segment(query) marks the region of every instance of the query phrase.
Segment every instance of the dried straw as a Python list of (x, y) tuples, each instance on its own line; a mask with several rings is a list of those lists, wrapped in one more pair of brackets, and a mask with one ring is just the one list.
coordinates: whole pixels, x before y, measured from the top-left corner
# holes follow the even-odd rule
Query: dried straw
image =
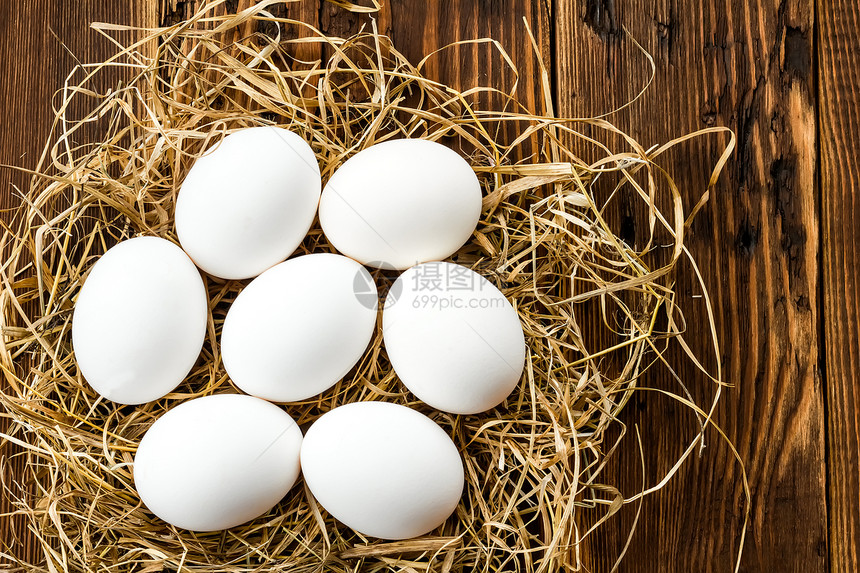
[[(704, 297), (715, 356), (719, 353), (707, 289), (683, 241), (693, 215), (702, 207), (733, 147), (735, 138), (728, 129), (707, 129), (647, 150), (603, 118), (553, 118), (548, 77), (542, 65), (545, 111), (526, 110), (510, 91), (484, 85), (461, 91), (421, 75), (425, 61), (413, 66), (370, 22), (360, 34), (344, 39), (326, 36), (311, 25), (279, 16), (278, 2), (267, 0), (237, 14), (225, 14), (221, 1), (208, 4), (186, 22), (139, 33), (145, 38), (119, 49), (109, 61), (81, 67), (62, 92), (52, 139), (2, 239), (8, 256), (2, 267), (2, 407), (10, 423), (0, 454), (18, 445), (26, 470), (2, 485), (42, 550), (41, 560), (19, 568), (42, 571), (501, 571), (552, 572), (583, 567), (583, 540), (622, 507), (661, 487), (700, 444), (723, 385), (719, 367), (711, 374), (703, 365), (720, 361), (695, 357), (683, 339), (684, 323), (673, 287), (678, 263), (689, 260)], [(519, 388), (502, 407), (480, 415), (456, 416), (433, 411), (409, 395), (391, 371), (378, 333), (358, 366), (331, 390), (314, 399), (285, 406), (302, 427), (337, 405), (360, 400), (384, 400), (407, 404), (431, 416), (452, 436), (466, 463), (466, 490), (455, 515), (430, 536), (394, 543), (364, 538), (333, 520), (300, 483), (267, 515), (229, 531), (201, 534), (171, 528), (146, 510), (133, 490), (132, 461), (140, 437), (158, 416), (184, 399), (236, 390), (222, 368), (217, 342), (226, 310), (245, 283), (206, 277), (211, 315), (203, 354), (186, 381), (168, 397), (140, 407), (122, 407), (99, 398), (79, 375), (70, 343), (71, 312), (87, 272), (111, 244), (136, 235), (157, 235), (176, 242), (171, 213), (182, 179), (200, 152), (234, 129), (275, 123), (297, 131), (314, 147), (324, 179), (361, 148), (398, 136), (439, 140), (469, 154), (485, 191), (483, 216), (472, 241), (454, 257), (492, 279), (517, 308), (527, 337), (527, 368)], [(622, 440), (604, 441), (608, 430), (625, 434), (618, 416), (648, 366), (660, 362), (674, 344), (714, 383), (714, 402), (699, 408), (682, 389), (676, 399), (697, 411), (702, 429), (677, 465), (655, 486), (629, 498), (601, 480), (601, 471)], [(679, 190), (658, 163), (662, 154), (688, 139), (714, 135), (728, 142), (700, 199), (688, 210), (683, 202), (697, 190)], [(638, 202), (649, 221), (649, 235), (637, 246), (621, 240), (609, 213), (622, 195)], [(95, 87), (105, 71), (122, 67), (132, 78), (103, 93)], [(299, 252), (333, 251), (316, 225)], [(69, 118), (70, 101), (90, 99), (93, 111), (84, 118)], [(79, 143), (81, 129), (94, 122), (104, 130), (96, 143)], [(588, 530), (581, 515), (583, 507), (601, 515)], [(93, 26), (108, 37), (129, 28), (100, 24)], [(515, 70), (503, 47), (489, 40), (494, 50)], [(596, 158), (586, 161), (573, 151), (585, 148)], [(376, 274), (382, 287), (393, 277)], [(519, 133), (506, 142), (499, 133)]]

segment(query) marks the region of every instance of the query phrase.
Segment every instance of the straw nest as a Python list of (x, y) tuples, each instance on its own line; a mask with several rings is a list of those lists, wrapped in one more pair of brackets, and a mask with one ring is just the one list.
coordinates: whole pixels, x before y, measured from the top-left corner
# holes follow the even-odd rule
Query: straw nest
[[(424, 62), (410, 63), (368, 18), (362, 32), (350, 38), (328, 37), (308, 24), (280, 17), (278, 2), (265, 1), (237, 14), (226, 14), (217, 1), (175, 26), (143, 31), (106, 62), (84, 66), (61, 93), (53, 138), (3, 237), (7, 257), (2, 266), (2, 404), (8, 427), (1, 453), (25, 458), (25, 472), (4, 479), (3, 494), (13, 499), (13, 513), (24, 518), (41, 554), (36, 563), (20, 563), (21, 569), (55, 571), (522, 571), (576, 570), (583, 565), (583, 540), (626, 503), (637, 503), (648, 490), (627, 498), (600, 478), (602, 467), (620, 442), (604, 438), (625, 433), (618, 416), (645, 371), (673, 344), (688, 349), (673, 287), (677, 263), (689, 260), (710, 309), (706, 287), (684, 244), (685, 229), (704, 202), (734, 144), (730, 131), (711, 128), (647, 150), (604, 119), (553, 118), (547, 73), (541, 65), (545, 101), (540, 113), (522, 107), (514, 90), (482, 85), (464, 92), (423, 76)], [(177, 241), (171, 215), (181, 182), (199, 153), (236, 128), (277, 123), (301, 134), (315, 150), (324, 179), (359, 149), (395, 137), (427, 138), (448, 144), (469, 157), (484, 187), (484, 211), (473, 240), (453, 258), (491, 279), (517, 308), (527, 339), (527, 366), (520, 385), (503, 406), (480, 415), (456, 416), (432, 410), (407, 393), (391, 370), (378, 332), (358, 366), (333, 388), (314, 399), (284, 406), (303, 428), (336, 405), (367, 399), (405, 403), (430, 416), (449, 433), (465, 459), (466, 489), (456, 513), (431, 536), (395, 543), (366, 539), (336, 522), (316, 504), (301, 481), (269, 514), (229, 531), (203, 534), (173, 529), (149, 513), (134, 493), (132, 460), (140, 438), (158, 416), (182, 401), (204, 395), (237, 392), (222, 367), (217, 343), (226, 311), (245, 283), (205, 277), (209, 300), (208, 332), (202, 355), (184, 383), (166, 398), (135, 408), (104, 401), (81, 379), (70, 343), (71, 317), (77, 294), (95, 260), (117, 241), (144, 234)], [(727, 143), (706, 188), (680, 191), (659, 164), (662, 154), (684, 140), (710, 134)], [(636, 201), (650, 224), (646, 238), (623, 241), (611, 216), (614, 200)], [(701, 409), (684, 396), (677, 399), (696, 410), (704, 432), (722, 385), (719, 373), (700, 369), (714, 384), (714, 402)], [(104, 71), (121, 67), (130, 79), (102, 93), (95, 88)], [(334, 251), (316, 225), (299, 252)], [(93, 103), (89, 116), (68, 118), (69, 103), (81, 97)], [(96, 122), (102, 132), (97, 142), (79, 142), (81, 129)], [(120, 26), (95, 25), (105, 35), (114, 35)], [(714, 351), (718, 355), (713, 318), (708, 310)], [(486, 41), (513, 67), (501, 45)], [(393, 277), (376, 273), (382, 291)], [(592, 507), (588, 523), (580, 514)], [(688, 354), (696, 365), (708, 363)]]

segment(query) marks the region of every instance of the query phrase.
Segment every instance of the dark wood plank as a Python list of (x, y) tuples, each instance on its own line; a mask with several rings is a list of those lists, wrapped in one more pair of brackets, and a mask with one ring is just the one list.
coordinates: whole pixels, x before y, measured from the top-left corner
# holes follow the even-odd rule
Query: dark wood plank
[[(433, 51), (456, 42), (484, 38), (496, 39), (511, 58), (519, 72), (517, 95), (530, 110), (544, 111), (540, 93), (540, 75), (524, 20), (528, 23), (536, 39), (541, 56), (547, 65), (551, 65), (550, 32), (550, 7), (548, 2), (534, 2), (527, 0), (508, 0), (501, 2), (454, 0), (436, 1), (401, 0), (385, 3), (377, 18), (379, 31), (390, 37), (398, 50), (416, 64)], [(516, 79), (495, 48), (487, 44), (463, 44), (444, 51), (428, 60), (423, 72), (427, 76), (459, 89), (480, 85), (508, 89)], [(333, 4), (324, 4), (321, 10), (320, 26), (324, 32), (335, 35), (345, 35), (357, 32), (362, 25), (369, 26), (369, 17), (348, 13)]]
[[(636, 105), (610, 118), (647, 147), (710, 125), (728, 126), (738, 134), (738, 149), (708, 206), (694, 224), (686, 241), (706, 275), (718, 324), (725, 380), (737, 386), (725, 392), (715, 418), (736, 444), (749, 472), (753, 503), (741, 571), (823, 571), (828, 563), (824, 441), (825, 416), (820, 362), (816, 143), (813, 2), (640, 0), (626, 2), (558, 0), (554, 5), (558, 107), (569, 116), (588, 116), (608, 111), (633, 97), (648, 77), (648, 64), (622, 31), (622, 25), (654, 56), (657, 70), (653, 87)], [(715, 432), (710, 432), (703, 457), (692, 459), (663, 491), (647, 499), (621, 571), (733, 571), (743, 524), (744, 499), (739, 468)], [(686, 408), (654, 393), (643, 393), (623, 412), (630, 442), (609, 468), (610, 480), (629, 496), (640, 490), (642, 478), (633, 425), (641, 430), (648, 484), (658, 481), (697, 433), (696, 419)], [(685, 146), (664, 161), (685, 194), (688, 207), (701, 194), (724, 142), (715, 139)], [(631, 503), (591, 541), (592, 571), (608, 571), (625, 543), (636, 509)], [(677, 277), (688, 322), (687, 339), (701, 356), (708, 357), (706, 321), (688, 266)], [(708, 404), (715, 387), (677, 354), (671, 360), (697, 401)], [(655, 370), (642, 382), (647, 386), (679, 390), (665, 371)], [(619, 213), (638, 232), (646, 223), (641, 214)]]
[[(115, 46), (88, 27), (90, 23), (96, 21), (145, 26), (156, 26), (156, 11), (159, 0), (141, 0), (120, 2), (45, 0), (16, 0), (0, 3), (0, 125), (0, 163), (34, 169), (50, 132), (53, 119), (53, 109), (59, 100), (53, 96), (59, 90), (77, 62), (100, 61), (115, 53)], [(23, 519), (2, 517), (0, 521), (0, 551), (29, 562), (39, 559), (37, 549)], [(0, 206), (6, 210), (19, 204), (18, 191), (26, 191), (30, 178), (21, 172), (3, 168), (0, 172)], [(0, 445), (0, 459), (7, 483), (22, 480), (23, 457), (15, 456), (18, 449), (8, 442)], [(124, 74), (112, 71), (99, 78), (98, 89), (103, 90), (116, 86)], [(82, 99), (70, 108), (71, 117), (82, 117), (92, 107)], [(11, 497), (0, 493), (0, 514), (11, 511), (13, 507)], [(97, 137), (98, 125), (79, 131), (79, 138)], [(4, 417), (0, 422), (0, 431), (4, 431), (8, 422)], [(0, 557), (0, 570), (9, 563)], [(1, 214), (8, 220), (9, 212)]]
[(822, 260), (823, 326), (828, 406), (828, 465), (831, 556), (831, 572), (860, 571), (860, 412), (860, 393), (855, 372), (860, 368), (860, 253), (860, 169), (855, 158), (860, 141), (860, 119), (857, 114), (860, 103), (860, 68), (856, 65), (860, 42), (856, 32), (860, 26), (860, 7), (855, 1), (838, 1), (817, 4), (819, 90), (820, 178), (822, 193)]
[[(428, 59), (421, 71), (424, 76), (461, 90), (479, 86), (488, 86), (507, 92), (516, 84), (516, 97), (529, 109), (539, 113), (545, 113), (538, 61), (526, 27), (526, 21), (535, 39), (539, 56), (547, 66), (551, 67), (551, 14), (549, 1), (509, 0), (498, 2), (463, 0), (398, 0), (383, 3), (381, 11), (374, 15), (379, 32), (389, 37), (395, 48), (416, 65), (433, 52), (439, 51)], [(367, 15), (351, 13), (331, 3), (322, 3), (320, 10), (320, 29), (330, 35), (345, 37), (358, 32), (362, 26), (369, 30), (372, 21)], [(469, 101), (482, 109), (501, 109), (503, 98), (482, 94)], [(497, 129), (498, 142), (508, 144), (521, 134), (515, 126), (505, 125)], [(496, 40), (516, 67), (518, 76), (513, 72), (496, 46), (488, 43), (455, 43), (486, 38)], [(521, 156), (535, 151), (527, 145), (522, 145)]]

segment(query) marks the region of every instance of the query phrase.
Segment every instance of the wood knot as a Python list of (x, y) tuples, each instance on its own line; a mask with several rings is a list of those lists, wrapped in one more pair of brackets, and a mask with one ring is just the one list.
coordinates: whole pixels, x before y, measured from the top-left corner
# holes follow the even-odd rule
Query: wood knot
[(585, 14), (583, 20), (603, 41), (608, 40), (610, 37), (618, 35), (619, 29), (617, 24), (615, 4), (613, 0), (587, 0), (585, 3)]

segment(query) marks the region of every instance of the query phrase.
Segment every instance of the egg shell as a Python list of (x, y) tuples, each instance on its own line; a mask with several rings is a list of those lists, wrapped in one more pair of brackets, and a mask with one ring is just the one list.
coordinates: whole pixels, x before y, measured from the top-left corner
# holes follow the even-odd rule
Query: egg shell
[(335, 408), (322, 416), (307, 430), (301, 453), (302, 470), (307, 485), (318, 502), (339, 521), (365, 535), (394, 540), (420, 536), (440, 526), (456, 508), (463, 491), (464, 471), (458, 450), (444, 430), (429, 418), (410, 408), (395, 404), (379, 402), (357, 402)]
[(417, 139), (398, 139), (377, 144), (359, 152), (344, 163), (332, 176), (326, 185), (320, 201), (320, 223), (327, 238), (340, 252), (370, 266), (401, 270), (418, 263), (446, 258), (466, 243), (475, 229), (481, 212), (481, 188), (474, 171), (458, 153), (438, 143)]
[(523, 372), (525, 355), (524, 333), (516, 311), (500, 291), (484, 277), (465, 267), (447, 262), (432, 262), (413, 267), (401, 274), (390, 289), (383, 310), (383, 332), (385, 348), (394, 371), (406, 387), (419, 399), (437, 409), (456, 414), (472, 414), (485, 411), (498, 405), (515, 389)]
[(179, 528), (197, 531), (214, 531), (234, 527), (264, 514), (278, 503), (294, 485), (300, 470), (299, 459), (302, 438), (301, 431), (289, 415), (276, 405), (250, 396), (224, 394), (193, 399), (178, 405), (156, 420), (141, 440), (134, 459), (134, 483), (140, 498), (149, 510), (161, 519)]
[(304, 400), (329, 389), (352, 368), (363, 354), (374, 332), (377, 318), (378, 296), (373, 278), (362, 265), (341, 255), (322, 253), (296, 257), (269, 269), (251, 282), (239, 295), (230, 308), (224, 323), (221, 340), (222, 361), (230, 378), (243, 392), (272, 401), (285, 402)]
[(76, 362), (83, 377), (101, 396), (122, 404), (140, 404), (161, 398), (179, 385), (194, 365), (203, 345), (208, 314), (206, 289), (198, 270), (182, 250), (167, 240), (155, 237), (139, 237), (121, 242), (107, 251), (91, 269), (76, 300), (72, 324), (72, 340)]
[(181, 245), (200, 268), (215, 276), (227, 279), (243, 279), (255, 276), (291, 255), (306, 235), (314, 219), (320, 196), (321, 182), (318, 164), (311, 148), (300, 136), (286, 129), (270, 126), (242, 129), (229, 135), (194, 163), (182, 184), (176, 203), (175, 218), (177, 234)]

